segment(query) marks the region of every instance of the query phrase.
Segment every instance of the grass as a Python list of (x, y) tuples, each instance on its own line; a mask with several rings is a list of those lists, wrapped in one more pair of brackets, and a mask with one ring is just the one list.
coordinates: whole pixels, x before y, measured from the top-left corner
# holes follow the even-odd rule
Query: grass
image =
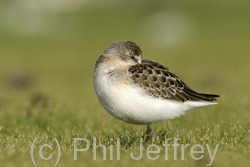
[[(0, 41), (0, 79), (0, 161), (2, 166), (33, 166), (30, 156), (30, 148), (35, 138), (37, 139), (34, 145), (34, 156), (37, 166), (51, 166), (55, 165), (57, 154), (57, 145), (54, 138), (60, 143), (62, 154), (58, 166), (135, 166), (206, 166), (211, 161), (206, 144), (210, 146), (212, 154), (219, 143), (219, 146), (212, 166), (248, 166), (250, 153), (249, 96), (250, 92), (249, 87), (249, 33), (250, 25), (248, 21), (250, 3), (234, 2), (222, 5), (215, 2), (186, 2), (181, 4), (177, 2), (159, 3), (144, 3), (126, 2), (98, 8), (86, 8), (72, 12), (57, 14), (64, 19), (57, 28), (71, 23), (73, 30), (62, 29), (62, 35), (67, 32), (67, 39), (50, 36), (21, 36), (11, 32), (2, 33)], [(135, 157), (140, 155), (140, 138), (145, 139), (146, 126), (136, 126), (119, 121), (109, 115), (100, 105), (94, 91), (92, 83), (92, 73), (96, 59), (110, 43), (122, 39), (130, 39), (136, 42), (143, 50), (144, 58), (153, 59), (167, 66), (191, 87), (199, 91), (207, 93), (217, 93), (221, 95), (217, 105), (190, 111), (186, 115), (176, 119), (152, 125), (153, 131), (153, 138), (144, 144), (144, 153), (141, 159), (137, 161), (132, 159), (130, 155), (133, 151)], [(195, 22), (197, 33), (190, 42), (174, 45), (157, 46), (157, 41), (150, 41), (150, 31), (145, 28), (145, 22), (153, 15), (164, 10), (179, 12), (188, 16)], [(169, 146), (168, 160), (165, 160), (165, 149), (163, 145), (168, 137), (170, 145), (174, 143), (174, 139), (179, 138), (179, 144), (190, 144), (185, 150), (184, 160), (181, 160), (181, 147), (177, 148), (177, 160), (174, 160), (175, 149)], [(74, 138), (86, 138), (90, 143), (90, 149), (84, 152), (78, 153), (78, 160), (74, 160)], [(191, 157), (190, 150), (196, 143), (204, 147), (204, 158), (197, 161)], [(96, 137), (97, 145), (102, 143), (107, 149), (107, 161), (102, 160), (102, 149), (97, 147), (97, 160), (93, 160), (94, 145), (92, 141)], [(161, 153), (151, 154), (153, 158), (159, 155), (159, 159), (154, 161), (147, 158), (145, 149), (152, 144), (159, 146)], [(44, 157), (53, 156), (49, 161), (42, 160), (39, 156), (39, 150), (43, 144), (51, 144), (52, 150), (45, 146), (43, 153)], [(116, 152), (117, 138), (121, 139), (120, 160), (117, 160)], [(86, 142), (78, 142), (77, 148), (86, 148)], [(114, 160), (109, 159), (113, 144)], [(194, 154), (198, 157), (202, 154)], [(110, 141), (111, 137), (115, 141)]]

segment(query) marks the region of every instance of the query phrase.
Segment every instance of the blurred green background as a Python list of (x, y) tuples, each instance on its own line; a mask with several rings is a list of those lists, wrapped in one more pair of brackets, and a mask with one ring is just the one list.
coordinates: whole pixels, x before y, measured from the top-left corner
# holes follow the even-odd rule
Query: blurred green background
[[(112, 118), (101, 106), (95, 94), (92, 82), (92, 75), (95, 62), (102, 52), (113, 42), (128, 39), (137, 43), (143, 51), (143, 58), (155, 60), (168, 67), (192, 88), (200, 92), (220, 94), (218, 105), (191, 111), (181, 118), (152, 125), (154, 133), (159, 134), (160, 141), (151, 141), (161, 146), (165, 138), (181, 138), (180, 143), (201, 144), (211, 144), (214, 149), (216, 144), (220, 144), (213, 166), (248, 166), (250, 162), (249, 114), (250, 104), (249, 100), (250, 90), (249, 65), (250, 45), (250, 2), (242, 0), (182, 1), (116, 0), (97, 1), (79, 0), (36, 0), (10, 0), (0, 2), (0, 162), (1, 166), (33, 166), (29, 153), (31, 144), (35, 138), (39, 138), (35, 150), (36, 154), (42, 144), (49, 143), (56, 147), (53, 138), (57, 138), (62, 148), (62, 157), (57, 166), (139, 166), (157, 166), (161, 165), (176, 166), (206, 166), (210, 161), (209, 155), (199, 161), (195, 161), (187, 154), (185, 161), (164, 160), (164, 154), (156, 161), (149, 160), (145, 157), (137, 162), (128, 157), (131, 150), (138, 150), (139, 146), (138, 142), (146, 127), (127, 124)], [(99, 142), (109, 146), (109, 138), (122, 137), (129, 141), (121, 150), (121, 161), (103, 161), (100, 154), (97, 161), (93, 160), (91, 150), (80, 155), (77, 161), (73, 160), (73, 137), (84, 137), (92, 141), (92, 137), (97, 137)], [(56, 159), (56, 150), (54, 150), (52, 160), (44, 161), (36, 157), (38, 166), (54, 166)], [(44, 155), (48, 157), (52, 151), (48, 149)]]

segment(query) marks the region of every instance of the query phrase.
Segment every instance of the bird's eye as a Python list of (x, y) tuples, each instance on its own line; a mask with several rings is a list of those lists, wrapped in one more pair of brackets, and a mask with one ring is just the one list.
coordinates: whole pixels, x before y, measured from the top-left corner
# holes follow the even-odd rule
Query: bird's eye
[(132, 59), (135, 59), (135, 56), (131, 56)]

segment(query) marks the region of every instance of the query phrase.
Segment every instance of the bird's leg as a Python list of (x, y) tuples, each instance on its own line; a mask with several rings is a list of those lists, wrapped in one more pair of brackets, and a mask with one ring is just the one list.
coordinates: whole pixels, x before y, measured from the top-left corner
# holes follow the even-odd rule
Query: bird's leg
[(152, 130), (150, 126), (150, 124), (147, 124), (146, 136), (150, 136)]
[(151, 130), (150, 124), (147, 124), (146, 136), (146, 140), (144, 141), (149, 142), (149, 139), (150, 141), (152, 137), (151, 133), (152, 129)]

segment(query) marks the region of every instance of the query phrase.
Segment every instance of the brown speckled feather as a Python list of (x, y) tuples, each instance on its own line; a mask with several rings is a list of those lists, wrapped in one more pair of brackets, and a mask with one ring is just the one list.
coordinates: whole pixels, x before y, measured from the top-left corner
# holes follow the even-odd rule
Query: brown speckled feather
[(194, 91), (190, 88), (174, 74), (166, 67), (155, 62), (148, 60), (143, 60), (141, 64), (134, 65), (130, 67), (129, 72), (130, 77), (131, 77), (135, 84), (137, 84), (148, 92), (148, 94), (152, 96), (166, 99), (180, 102), (191, 101), (208, 101), (212, 102), (217, 100), (215, 99), (220, 96), (216, 95), (199, 93)]

